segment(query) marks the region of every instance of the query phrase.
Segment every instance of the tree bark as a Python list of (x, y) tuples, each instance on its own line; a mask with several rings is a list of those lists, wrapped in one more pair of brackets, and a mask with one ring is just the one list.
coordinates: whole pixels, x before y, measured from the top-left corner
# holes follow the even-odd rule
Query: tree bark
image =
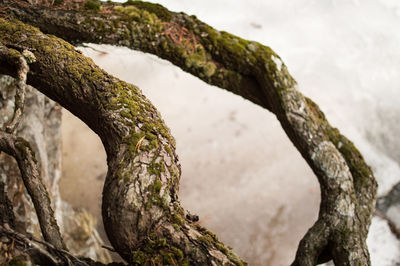
[[(3, 16), (13, 17), (38, 27), (45, 33), (53, 34), (75, 44), (86, 42), (120, 45), (154, 54), (171, 62), (208, 83), (231, 91), (274, 113), (277, 117), (288, 136), (315, 173), (321, 186), (321, 202), (319, 218), (300, 243), (293, 265), (311, 265), (331, 259), (338, 265), (369, 265), (369, 253), (365, 242), (375, 205), (377, 185), (370, 168), (354, 145), (336, 129), (331, 126), (317, 105), (299, 92), (295, 81), (290, 75), (284, 63), (270, 48), (256, 42), (248, 41), (225, 32), (220, 32), (203, 23), (193, 16), (171, 12), (160, 5), (135, 1), (125, 4), (101, 3), (102, 10), (84, 10), (83, 5), (66, 2), (60, 6), (35, 6), (12, 2), (4, 4)], [(107, 153), (109, 168), (103, 193), (103, 215), (106, 231), (114, 248), (129, 262), (142, 263), (150, 261), (198, 264), (239, 264), (243, 263), (233, 252), (223, 246), (212, 233), (186, 220), (177, 195), (180, 172), (173, 139), (156, 110), (137, 88), (118, 80), (101, 70), (66, 43), (15, 20), (0, 20), (0, 42), (6, 45), (16, 43), (32, 50), (37, 60), (28, 76), (28, 83), (58, 102), (81, 119), (101, 137)], [(0, 71), (11, 74), (7, 62), (3, 62)]]

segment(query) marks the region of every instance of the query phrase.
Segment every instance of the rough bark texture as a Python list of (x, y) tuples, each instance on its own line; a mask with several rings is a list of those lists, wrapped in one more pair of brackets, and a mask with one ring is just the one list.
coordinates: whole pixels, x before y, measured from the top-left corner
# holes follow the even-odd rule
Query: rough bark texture
[[(143, 97), (137, 88), (114, 78), (95, 66), (91, 60), (84, 57), (70, 45), (60, 39), (42, 34), (36, 29), (16, 21), (9, 22), (1, 20), (2, 43), (15, 43), (23, 34), (25, 40), (20, 44), (29, 49), (35, 50), (37, 62), (31, 65), (31, 70), (28, 77), (29, 83), (62, 104), (86, 123), (101, 137), (108, 155), (109, 170), (103, 194), (103, 210), (104, 222), (111, 242), (118, 252), (129, 262), (142, 263), (149, 261), (207, 264), (219, 263), (242, 264), (236, 255), (217, 240), (214, 234), (199, 226), (185, 221), (183, 210), (180, 206), (177, 197), (177, 188), (180, 171), (174, 150), (174, 141), (155, 108)], [(10, 68), (5, 62), (1, 62), (6, 69)], [(12, 32), (6, 32), (8, 28)]]
[[(225, 32), (220, 32), (203, 23), (193, 16), (171, 12), (159, 5), (142, 2), (131, 1), (122, 6), (112, 3), (101, 3), (102, 10), (81, 4), (64, 3), (60, 6), (27, 6), (18, 2), (6, 3), (3, 13), (9, 19), (0, 21), (0, 42), (6, 45), (16, 43), (33, 52), (38, 61), (31, 65), (31, 71), (28, 75), (28, 83), (61, 104), (81, 119), (99, 135), (103, 142), (108, 156), (108, 172), (103, 193), (103, 217), (106, 231), (114, 248), (130, 263), (158, 262), (162, 263), (219, 264), (239, 264), (243, 263), (233, 252), (223, 246), (212, 233), (186, 220), (177, 195), (180, 171), (173, 140), (156, 110), (136, 87), (125, 83), (107, 74), (65, 42), (11, 18), (13, 17), (40, 28), (45, 33), (53, 34), (75, 44), (89, 42), (121, 45), (151, 53), (168, 60), (190, 73), (209, 83), (231, 91), (275, 113), (286, 133), (316, 174), (321, 186), (321, 202), (319, 218), (300, 243), (293, 265), (314, 265), (318, 262), (333, 259), (336, 265), (369, 265), (369, 254), (365, 243), (376, 199), (376, 183), (371, 170), (353, 144), (336, 129), (330, 125), (316, 104), (296, 90), (296, 83), (279, 57), (269, 48), (258, 43), (245, 40)], [(0, 71), (15, 75), (15, 70), (5, 62), (1, 62)]]

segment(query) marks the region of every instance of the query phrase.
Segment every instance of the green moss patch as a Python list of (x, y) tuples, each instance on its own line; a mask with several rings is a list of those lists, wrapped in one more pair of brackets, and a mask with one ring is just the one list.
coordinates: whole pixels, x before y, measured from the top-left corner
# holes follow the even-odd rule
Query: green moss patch
[(101, 10), (101, 3), (96, 1), (88, 0), (90, 1), (87, 1), (84, 5), (84, 9), (93, 11), (97, 12)]
[(139, 250), (132, 251), (132, 261), (131, 261), (133, 265), (188, 265), (188, 259), (184, 257), (184, 253), (178, 248), (169, 244), (166, 238), (159, 238), (153, 234), (150, 235), (144, 242), (141, 246)]
[(170, 21), (172, 17), (172, 13), (167, 9), (161, 5), (153, 3), (138, 1), (129, 0), (123, 4), (125, 6), (132, 5), (140, 9), (147, 11), (154, 14), (160, 19), (164, 21)]

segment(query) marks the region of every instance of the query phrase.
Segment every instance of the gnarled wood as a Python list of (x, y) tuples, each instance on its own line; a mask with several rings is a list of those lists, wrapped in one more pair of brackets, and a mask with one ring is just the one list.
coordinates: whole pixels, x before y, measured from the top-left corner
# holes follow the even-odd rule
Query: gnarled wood
[[(159, 262), (202, 264), (235, 264), (239, 265), (243, 263), (234, 253), (219, 242), (215, 235), (202, 227), (185, 220), (183, 209), (180, 207), (177, 193), (180, 174), (180, 170), (175, 151), (174, 140), (156, 110), (137, 88), (108, 75), (68, 44), (60, 39), (45, 35), (36, 29), (16, 21), (0, 20), (1, 42), (6, 43), (18, 42), (25, 47), (35, 50), (36, 62), (32, 64), (28, 79), (28, 83), (63, 105), (89, 125), (101, 138), (107, 151), (109, 168), (103, 193), (103, 214), (105, 226), (110, 240), (116, 250), (130, 263)], [(7, 62), (1, 62), (3, 67), (8, 68)]]
[[(369, 254), (365, 243), (376, 199), (376, 183), (371, 170), (353, 144), (336, 129), (330, 125), (317, 105), (298, 91), (296, 83), (279, 57), (270, 48), (258, 43), (245, 40), (225, 32), (220, 32), (203, 23), (193, 16), (171, 12), (159, 5), (134, 1), (124, 6), (113, 3), (102, 3), (103, 12), (85, 11), (77, 5), (74, 11), (68, 2), (60, 7), (25, 7), (17, 2), (9, 2), (6, 13), (38, 27), (46, 33), (54, 34), (75, 44), (85, 42), (104, 43), (125, 46), (154, 54), (170, 61), (190, 73), (209, 83), (231, 91), (275, 113), (286, 133), (315, 173), (321, 185), (321, 206), (318, 220), (301, 242), (293, 265), (313, 265), (317, 262), (332, 259), (338, 265), (369, 265)], [(25, 45), (38, 49), (35, 55), (38, 61), (28, 81), (49, 96), (62, 104), (89, 125), (101, 138), (107, 151), (109, 168), (103, 198), (103, 215), (107, 232), (114, 247), (125, 259), (130, 260), (133, 256), (136, 262), (142, 262), (150, 255), (168, 254), (176, 262), (209, 263), (241, 263), (230, 251), (223, 249), (210, 232), (205, 232), (184, 219), (177, 195), (179, 176), (179, 166), (174, 150), (174, 141), (154, 108), (133, 86), (124, 83), (100, 71), (89, 61), (73, 52), (73, 48), (51, 37), (45, 37), (30, 27), (30, 31), (41, 42), (25, 41)], [(9, 31), (4, 31), (3, 42), (12, 42)], [(13, 27), (26, 27), (16, 21)], [(44, 74), (50, 72), (51, 80)]]

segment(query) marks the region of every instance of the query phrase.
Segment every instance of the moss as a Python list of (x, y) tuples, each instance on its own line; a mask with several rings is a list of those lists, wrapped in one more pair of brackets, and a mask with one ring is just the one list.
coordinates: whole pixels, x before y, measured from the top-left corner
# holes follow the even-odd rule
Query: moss
[(133, 6), (128, 6), (123, 9), (123, 13), (127, 14), (130, 18), (132, 18), (137, 21), (139, 21), (141, 17), (141, 13), (140, 10), (139, 10)]
[(180, 229), (181, 227), (177, 224), (173, 224), (174, 229), (177, 231), (182, 230)]
[(10, 60), (12, 64), (18, 64), (20, 56), (21, 56), (21, 53), (18, 51), (14, 49), (10, 48), (8, 50), (9, 55), (8, 53), (9, 60)]
[(124, 9), (124, 7), (122, 6), (116, 6), (115, 5), (114, 10), (118, 12), (123, 13)]
[(177, 262), (173, 253), (166, 251), (161, 250), (160, 254), (162, 257), (162, 261), (164, 265), (177, 265)]
[(216, 70), (216, 66), (215, 64), (211, 62), (208, 62), (204, 65), (203, 70), (204, 74), (208, 77), (210, 77), (214, 74)]
[(222, 253), (227, 254), (229, 253), (228, 247), (227, 249), (223, 244), (217, 242), (215, 245), (217, 249), (221, 251)]
[(104, 21), (102, 20), (97, 20), (96, 22), (95, 20), (96, 28), (96, 33), (101, 33), (106, 31), (106, 25)]
[(156, 245), (158, 247), (165, 247), (167, 244), (167, 240), (164, 238), (159, 238), (158, 240), (157, 238)]
[(324, 123), (328, 122), (326, 120), (325, 114), (320, 110), (319, 106), (310, 99), (311, 98), (305, 97), (307, 105), (312, 112), (315, 118), (316, 118), (321, 122), (319, 123)]
[(256, 52), (258, 50), (259, 46), (256, 42), (252, 42), (248, 44), (246, 48), (250, 51), (252, 52)]
[(340, 133), (338, 129), (334, 128), (328, 128), (326, 131), (330, 139), (338, 149), (343, 156), (353, 176), (355, 186), (356, 190), (357, 190), (371, 182), (370, 185), (376, 186), (376, 182), (373, 177), (373, 173), (371, 169), (365, 162), (363, 157), (353, 143)]
[[(159, 148), (158, 140), (157, 136), (152, 133), (147, 131), (145, 134), (146, 144), (141, 145), (141, 150), (148, 151)], [(147, 127), (143, 128), (146, 129), (146, 128)], [(155, 130), (157, 129), (152, 129)]]
[(202, 49), (198, 49), (197, 52), (188, 54), (184, 53), (185, 60), (185, 64), (187, 68), (193, 68), (198, 70), (203, 77), (211, 77), (216, 71), (216, 66), (212, 61), (208, 61), (207, 57), (211, 57)]
[(165, 209), (166, 208), (168, 207), (165, 203), (163, 198), (158, 194), (157, 193), (153, 193), (152, 196), (151, 200), (153, 204), (160, 207)]
[[(198, 25), (199, 33), (202, 37), (201, 42), (208, 52), (207, 54), (211, 54), (213, 58), (217, 58), (220, 63), (222, 61), (224, 66), (227, 70), (237, 72), (243, 75), (254, 76), (254, 72), (258, 70), (261, 73), (265, 73), (267, 81), (268, 80), (275, 84), (279, 85), (279, 89), (280, 89), (292, 86), (295, 82), (287, 71), (286, 67), (283, 66), (282, 69), (278, 69), (273, 59), (274, 58), (279, 58), (273, 50), (256, 42), (246, 40), (226, 32), (220, 32), (194, 19), (194, 24)], [(212, 78), (212, 81), (225, 88), (229, 87), (231, 91), (234, 83), (220, 81), (226, 77), (221, 77), (221, 79)], [(203, 72), (201, 77), (207, 81), (207, 79), (212, 72), (213, 74), (213, 67), (208, 66)], [(274, 83), (276, 79), (279, 83)], [(238, 89), (233, 92), (238, 93)]]
[(182, 217), (178, 214), (173, 214), (171, 217), (172, 223), (178, 225), (178, 226), (182, 226), (184, 223), (184, 221)]
[(142, 9), (154, 14), (160, 19), (164, 21), (170, 21), (172, 18), (172, 12), (171, 12), (167, 9), (161, 5), (153, 3), (137, 1), (128, 0), (125, 4), (126, 5), (133, 5), (140, 9)]
[(134, 264), (141, 265), (145, 263), (146, 259), (146, 254), (144, 252), (140, 251), (133, 251), (132, 254), (132, 261)]
[(171, 246), (171, 250), (172, 250), (176, 257), (179, 261), (183, 259), (184, 258), (184, 254), (183, 254), (182, 250), (179, 249), (173, 246)]
[(203, 236), (199, 236), (197, 239), (197, 241), (201, 243), (203, 245), (207, 247), (209, 247), (213, 246), (213, 240), (209, 235), (205, 235)]
[(121, 5), (125, 6), (127, 5), (131, 5), (136, 1), (133, 0), (129, 0), (125, 2)]
[(101, 10), (101, 3), (96, 1), (91, 0), (87, 1), (84, 5), (84, 9), (93, 11), (97, 12)]
[(162, 171), (163, 173), (165, 170), (164, 164), (162, 162), (158, 162), (158, 163), (153, 162), (149, 165), (148, 170), (148, 172), (151, 174), (153, 174), (157, 176), (160, 176)]
[(148, 238), (144, 240), (143, 244), (139, 250), (132, 252), (132, 263), (135, 265), (183, 265), (189, 261), (189, 259), (184, 257), (184, 253), (178, 248), (169, 244), (166, 238), (158, 238), (155, 234), (151, 234)]
[(154, 190), (156, 193), (160, 192), (162, 186), (162, 182), (158, 180), (157, 180), (155, 184), (154, 185)]
[(211, 231), (205, 228), (200, 225), (196, 224), (195, 226), (197, 230), (203, 234), (203, 235), (207, 235), (213, 239), (213, 241), (218, 241), (218, 239), (216, 235)]
[(159, 20), (156, 14), (149, 12), (150, 11), (140, 9), (132, 5), (125, 5), (123, 6), (118, 6), (114, 7), (114, 10), (125, 15), (126, 15), (126, 19), (128, 19), (128, 21), (134, 21), (154, 26), (158, 28), (159, 23), (161, 25), (158, 20)]
[(202, 67), (205, 63), (206, 60), (205, 57), (204, 53), (193, 53), (188, 55), (187, 55), (185, 63), (186, 67), (190, 68), (193, 67)]
[(148, 211), (150, 210), (151, 206), (152, 205), (150, 200), (148, 200), (145, 204), (145, 210)]

